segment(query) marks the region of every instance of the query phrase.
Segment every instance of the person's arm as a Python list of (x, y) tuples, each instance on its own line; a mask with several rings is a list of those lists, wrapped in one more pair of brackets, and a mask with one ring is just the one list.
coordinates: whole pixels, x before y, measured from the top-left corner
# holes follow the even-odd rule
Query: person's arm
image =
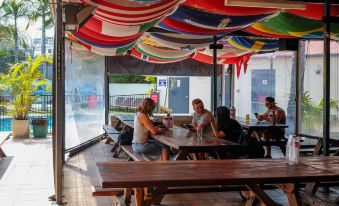
[(161, 129), (157, 127), (154, 126), (148, 115), (140, 113), (139, 117), (139, 121), (145, 126), (147, 130), (151, 132), (153, 134), (157, 134), (161, 132)]
[(193, 116), (191, 125), (193, 126), (194, 130), (196, 130), (198, 126), (198, 125), (195, 119), (195, 113)]
[(269, 120), (269, 116), (270, 110), (267, 110), (266, 112), (260, 115), (256, 116), (259, 121), (268, 120)]
[(210, 122), (214, 135), (216, 138), (220, 138), (226, 136), (224, 132), (220, 130), (218, 130), (216, 122), (214, 117), (209, 115), (205, 115), (207, 116), (205, 118), (207, 122)]
[(283, 117), (284, 115), (284, 111), (283, 111), (279, 109), (275, 111), (276, 123), (279, 123)]

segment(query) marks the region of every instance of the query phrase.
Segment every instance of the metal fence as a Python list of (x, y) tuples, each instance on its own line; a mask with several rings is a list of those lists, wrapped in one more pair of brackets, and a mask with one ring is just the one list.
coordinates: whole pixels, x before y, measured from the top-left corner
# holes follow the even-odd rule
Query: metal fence
[[(31, 109), (28, 115), (30, 120), (31, 119), (35, 117), (47, 117), (48, 119), (48, 132), (51, 133), (52, 131), (52, 95), (40, 95), (39, 97), (38, 95), (36, 100), (32, 105)], [(7, 108), (3, 106), (0, 106), (0, 131), (11, 131), (11, 122), (13, 118), (9, 113)], [(1, 105), (12, 100), (12, 96), (0, 96), (0, 105)]]
[[(151, 94), (144, 94), (122, 95), (109, 96), (109, 110), (112, 111), (130, 113), (136, 113), (137, 108), (144, 99), (149, 97), (153, 99), (157, 103), (159, 99), (159, 93), (153, 93)], [(48, 118), (48, 132), (51, 133), (52, 131), (52, 95), (39, 95), (33, 104), (28, 116), (31, 119), (35, 117), (44, 117)], [(103, 96), (99, 95), (84, 96), (74, 95), (65, 95), (66, 101), (71, 101), (76, 103), (71, 105), (74, 112), (83, 112), (92, 111), (98, 108), (98, 104), (103, 104)], [(7, 108), (3, 106), (0, 106), (0, 131), (11, 131), (11, 122), (13, 118), (9, 113)], [(0, 105), (1, 105), (12, 100), (12, 96), (4, 96), (0, 96)], [(155, 110), (158, 111), (158, 103)]]
[(151, 94), (140, 94), (124, 95), (120, 95), (110, 96), (109, 103), (109, 107), (110, 111), (122, 112), (131, 113), (135, 113), (137, 109), (137, 108), (143, 100), (143, 99), (147, 98), (151, 98), (155, 101), (157, 105), (155, 110), (158, 111), (159, 107), (158, 106), (159, 94), (157, 93), (153, 93)]

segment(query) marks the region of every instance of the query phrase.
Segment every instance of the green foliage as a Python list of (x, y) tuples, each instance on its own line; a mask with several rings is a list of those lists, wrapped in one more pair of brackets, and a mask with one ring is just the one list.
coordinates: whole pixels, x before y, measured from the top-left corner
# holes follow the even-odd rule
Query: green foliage
[(49, 0), (34, 0), (33, 3), (35, 9), (32, 11), (28, 17), (29, 19), (29, 23), (28, 23), (26, 28), (28, 28), (33, 21), (34, 23), (38, 21), (38, 19), (42, 19), (42, 24), (44, 28), (41, 28), (45, 30), (48, 27), (52, 25), (53, 25), (54, 22), (52, 16), (49, 3)]
[(30, 1), (14, 0), (5, 0), (4, 3), (0, 9), (0, 25), (3, 25), (1, 30), (2, 30), (3, 35), (5, 31), (5, 33), (13, 38), (14, 42), (15, 56), (15, 61), (17, 64), (19, 57), (19, 45), (23, 39), (23, 38), (20, 37), (20, 33), (18, 23), (21, 19), (26, 19), (30, 16), (32, 7)]
[(39, 86), (44, 85), (49, 86), (49, 84), (43, 77), (43, 75), (39, 68), (43, 62), (47, 62), (52, 63), (52, 59), (44, 56), (39, 56), (33, 60), (30, 56), (26, 60), (11, 66), (6, 73), (0, 74), (0, 89), (8, 91), (12, 95), (13, 99), (5, 105), (10, 110), (9, 112), (13, 115), (15, 119), (22, 120), (28, 119), (27, 118), (28, 113), (30, 110), (33, 102), (36, 100), (37, 96), (32, 96), (34, 92)]
[(111, 75), (110, 78), (110, 83), (149, 83), (147, 84), (153, 83), (154, 80), (154, 78), (156, 83), (156, 77), (149, 76), (131, 75)]
[[(305, 129), (315, 131), (315, 130), (319, 130), (322, 124), (323, 112), (323, 108), (324, 102), (323, 97), (318, 103), (314, 103), (311, 96), (309, 91), (305, 91), (303, 94), (302, 98), (301, 111), (303, 123)], [(337, 103), (339, 102), (331, 98), (330, 101), (330, 108), (334, 109), (338, 109), (339, 104)]]

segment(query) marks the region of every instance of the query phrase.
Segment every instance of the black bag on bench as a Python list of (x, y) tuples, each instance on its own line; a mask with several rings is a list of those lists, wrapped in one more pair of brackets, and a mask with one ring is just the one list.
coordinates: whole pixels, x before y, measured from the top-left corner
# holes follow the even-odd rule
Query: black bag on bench
[(118, 141), (117, 143), (121, 145), (131, 145), (132, 143), (133, 138), (133, 134), (134, 130), (133, 129), (129, 127), (125, 127), (124, 130), (123, 129), (118, 137)]
[(249, 136), (245, 133), (244, 133), (240, 136), (239, 143), (242, 147), (242, 153), (243, 155), (247, 155), (250, 158), (260, 158), (264, 157), (265, 153), (265, 151), (262, 145), (254, 138), (248, 137)]

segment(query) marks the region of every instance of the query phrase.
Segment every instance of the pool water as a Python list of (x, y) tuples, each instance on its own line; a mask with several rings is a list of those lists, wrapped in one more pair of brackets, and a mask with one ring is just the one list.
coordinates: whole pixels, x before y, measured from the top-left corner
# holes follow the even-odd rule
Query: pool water
[[(10, 118), (6, 117), (4, 118), (0, 117), (0, 132), (3, 131), (11, 131), (11, 123), (13, 119), (14, 118)], [(48, 117), (48, 131), (51, 132), (52, 128), (52, 117)], [(32, 131), (32, 124), (31, 126), (30, 125)], [(31, 118), (33, 118), (32, 116)]]

